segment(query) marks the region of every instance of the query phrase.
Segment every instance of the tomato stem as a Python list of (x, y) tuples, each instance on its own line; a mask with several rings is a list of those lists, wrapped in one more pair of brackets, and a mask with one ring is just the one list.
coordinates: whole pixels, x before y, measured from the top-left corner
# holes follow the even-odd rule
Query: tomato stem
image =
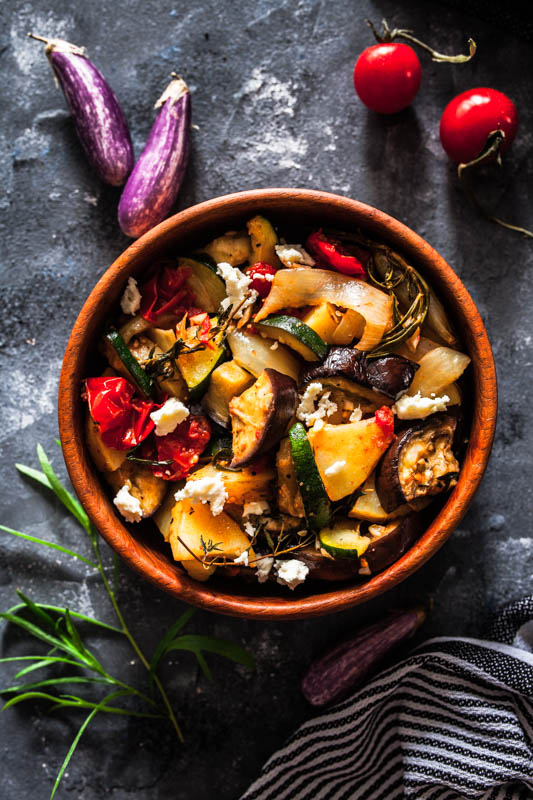
[(486, 219), (508, 229), (519, 233), (528, 238), (533, 238), (533, 233), (525, 228), (508, 223), (489, 213), (480, 202), (469, 184), (467, 177), (467, 172), (471, 169), (485, 163), (495, 161), (501, 167), (501, 150), (505, 137), (505, 131), (498, 129), (489, 133), (485, 144), (482, 150), (475, 159), (466, 163), (460, 163), (458, 166), (458, 176), (462, 187), (465, 194), (473, 206), (479, 210)]
[(376, 39), (379, 43), (390, 42), (397, 38), (403, 38), (429, 52), (433, 61), (441, 63), (465, 63), (471, 60), (475, 53), (477, 48), (476, 44), (472, 38), (468, 38), (469, 55), (461, 55), (450, 56), (440, 53), (432, 48), (428, 45), (414, 37), (412, 30), (402, 29), (390, 29), (386, 20), (382, 19), (383, 30), (383, 34), (379, 34), (371, 20), (366, 20)]

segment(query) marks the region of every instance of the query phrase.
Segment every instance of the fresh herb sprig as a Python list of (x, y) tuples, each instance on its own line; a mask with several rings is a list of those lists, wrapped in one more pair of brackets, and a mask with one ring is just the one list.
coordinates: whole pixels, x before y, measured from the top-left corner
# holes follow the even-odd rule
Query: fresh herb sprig
[[(20, 602), (0, 615), (7, 622), (22, 630), (36, 641), (46, 644), (48, 649), (40, 654), (0, 658), (0, 664), (29, 662), (14, 675), (11, 684), (0, 690), (0, 694), (9, 696), (3, 710), (29, 700), (43, 700), (52, 703), (50, 711), (67, 708), (88, 711), (62, 762), (50, 795), (51, 800), (54, 796), (67, 766), (85, 730), (98, 713), (104, 713), (154, 719), (165, 719), (172, 725), (179, 740), (183, 742), (184, 738), (169, 698), (157, 672), (162, 659), (172, 651), (183, 650), (194, 654), (203, 673), (211, 681), (213, 676), (204, 656), (207, 652), (218, 654), (250, 669), (256, 667), (252, 655), (236, 644), (214, 637), (180, 633), (193, 616), (194, 609), (186, 610), (161, 638), (151, 658), (146, 655), (126, 623), (118, 602), (118, 559), (114, 554), (113, 577), (110, 582), (101, 556), (99, 535), (78, 500), (62, 485), (42, 447), (38, 444), (37, 451), (42, 471), (20, 464), (15, 465), (19, 471), (52, 491), (88, 535), (94, 555), (92, 559), (61, 545), (0, 525), (0, 530), (14, 536), (55, 550), (82, 562), (99, 574), (119, 624), (112, 625), (69, 609), (33, 601), (21, 591), (17, 592)], [(125, 637), (148, 674), (148, 688), (145, 692), (112, 675), (83, 639), (78, 625), (90, 625), (95, 630)], [(81, 686), (86, 690), (106, 687), (109, 691), (97, 697), (61, 693), (62, 686), (69, 687)], [(39, 670), (66, 667), (76, 670), (73, 674), (48, 675), (40, 680), (27, 680), (27, 676)], [(144, 709), (131, 707), (131, 701), (143, 703)], [(122, 705), (129, 699), (130, 705)]]

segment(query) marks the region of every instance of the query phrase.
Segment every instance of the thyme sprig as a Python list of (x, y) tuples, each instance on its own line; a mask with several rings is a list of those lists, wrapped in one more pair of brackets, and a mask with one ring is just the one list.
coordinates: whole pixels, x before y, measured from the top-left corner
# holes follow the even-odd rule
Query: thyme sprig
[[(18, 463), (19, 471), (52, 491), (87, 534), (93, 551), (92, 558), (55, 543), (0, 525), (0, 530), (19, 538), (54, 550), (81, 562), (99, 574), (118, 622), (113, 625), (67, 608), (35, 601), (21, 591), (17, 592), (20, 602), (0, 615), (9, 624), (15, 626), (37, 641), (46, 645), (45, 652), (33, 655), (1, 657), (0, 664), (21, 663), (22, 667), (0, 694), (9, 697), (2, 710), (27, 701), (46, 701), (52, 704), (49, 710), (68, 709), (88, 711), (64, 758), (51, 791), (50, 800), (54, 797), (66, 768), (85, 730), (98, 713), (166, 720), (172, 725), (179, 740), (185, 741), (169, 698), (158, 674), (158, 668), (164, 657), (174, 650), (185, 650), (194, 654), (203, 673), (210, 681), (213, 675), (205, 659), (205, 652), (215, 653), (251, 669), (255, 667), (253, 657), (238, 645), (213, 637), (180, 633), (193, 615), (194, 609), (187, 609), (162, 636), (151, 658), (146, 655), (127, 624), (118, 602), (118, 560), (115, 554), (113, 561), (113, 579), (109, 579), (100, 549), (100, 538), (79, 501), (62, 485), (42, 447), (38, 445), (37, 450), (41, 471)], [(143, 691), (110, 673), (84, 640), (80, 627), (90, 625), (94, 633), (101, 631), (125, 637), (148, 674), (149, 692)], [(108, 691), (101, 697), (72, 694), (71, 687), (83, 687), (85, 691), (106, 687)], [(47, 669), (47, 676), (39, 680), (26, 680), (26, 676)], [(50, 674), (49, 670), (66, 667), (76, 671), (71, 674)], [(144, 704), (144, 708), (132, 707), (131, 702)], [(68, 693), (62, 693), (62, 687), (68, 687)]]
[(413, 336), (420, 329), (428, 313), (430, 301), (430, 291), (427, 283), (417, 270), (386, 245), (369, 240), (361, 234), (335, 231), (331, 233), (342, 242), (362, 247), (371, 254), (366, 267), (369, 279), (374, 285), (390, 294), (393, 302), (393, 326), (382, 338), (376, 348), (368, 353), (368, 357), (379, 357), (389, 354), (397, 345)]

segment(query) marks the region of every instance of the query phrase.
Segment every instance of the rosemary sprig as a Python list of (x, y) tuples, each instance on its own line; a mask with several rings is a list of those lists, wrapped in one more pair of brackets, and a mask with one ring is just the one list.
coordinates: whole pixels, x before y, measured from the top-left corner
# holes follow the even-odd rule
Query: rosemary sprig
[(343, 243), (359, 245), (371, 253), (366, 268), (369, 279), (375, 285), (392, 296), (394, 325), (383, 337), (378, 346), (368, 353), (368, 357), (379, 357), (389, 354), (397, 345), (413, 336), (422, 325), (429, 310), (430, 296), (429, 287), (418, 271), (387, 246), (367, 239), (361, 234), (335, 231), (331, 233)]
[[(117, 627), (74, 611), (54, 605), (36, 602), (22, 592), (17, 592), (20, 602), (0, 615), (8, 624), (16, 626), (33, 639), (46, 645), (46, 651), (39, 654), (0, 658), (0, 664), (21, 663), (22, 667), (0, 693), (8, 697), (3, 710), (24, 702), (36, 700), (51, 702), (50, 711), (61, 709), (89, 710), (63, 760), (50, 795), (52, 800), (67, 766), (86, 728), (98, 713), (166, 720), (171, 723), (180, 741), (185, 741), (166, 691), (157, 673), (161, 661), (170, 652), (180, 650), (192, 652), (205, 676), (211, 680), (212, 675), (203, 652), (215, 653), (251, 669), (255, 667), (253, 657), (238, 645), (211, 637), (180, 633), (192, 616), (194, 609), (188, 609), (161, 638), (151, 659), (146, 656), (127, 624), (118, 603), (117, 590), (118, 558), (114, 555), (112, 586), (102, 559), (99, 536), (80, 503), (59, 481), (42, 447), (38, 444), (37, 451), (42, 471), (19, 464), (15, 465), (19, 471), (52, 491), (89, 536), (94, 556), (90, 558), (61, 545), (0, 525), (0, 530), (17, 537), (55, 550), (82, 562), (99, 574), (118, 621)], [(125, 637), (148, 674), (150, 690), (148, 694), (111, 674), (87, 645), (76, 623)], [(99, 686), (113, 687), (102, 699), (61, 692), (63, 686), (97, 690)], [(28, 674), (60, 667), (75, 668), (74, 674), (48, 674), (40, 680), (25, 680)], [(146, 706), (141, 710), (131, 706), (132, 701)], [(130, 705), (122, 705), (128, 698)]]

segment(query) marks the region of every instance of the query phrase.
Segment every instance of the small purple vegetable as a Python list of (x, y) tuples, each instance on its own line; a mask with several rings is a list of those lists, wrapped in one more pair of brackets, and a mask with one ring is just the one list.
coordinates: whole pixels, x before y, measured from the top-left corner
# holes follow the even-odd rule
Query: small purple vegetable
[(316, 707), (321, 707), (343, 699), (358, 685), (362, 682), (384, 656), (391, 650), (405, 640), (411, 637), (426, 618), (426, 611), (420, 607), (393, 612), (375, 624), (360, 629), (356, 634), (330, 650), (313, 663), (304, 677), (301, 686), (303, 694), (310, 704)]
[(146, 144), (125, 186), (118, 206), (118, 221), (124, 233), (134, 238), (139, 237), (164, 219), (169, 213), (175, 201), (185, 174), (189, 152), (191, 105), (189, 90), (185, 82), (173, 72), (173, 79), (155, 105), (155, 108), (163, 107), (155, 121)]
[(68, 105), (71, 111), (77, 133), (90, 163), (102, 181), (114, 186), (123, 186), (133, 167), (133, 150), (127, 122), (116, 96), (101, 73), (86, 56), (85, 50), (61, 39), (48, 39), (29, 33), (29, 37), (46, 43), (46, 52), (55, 75), (64, 93)]

